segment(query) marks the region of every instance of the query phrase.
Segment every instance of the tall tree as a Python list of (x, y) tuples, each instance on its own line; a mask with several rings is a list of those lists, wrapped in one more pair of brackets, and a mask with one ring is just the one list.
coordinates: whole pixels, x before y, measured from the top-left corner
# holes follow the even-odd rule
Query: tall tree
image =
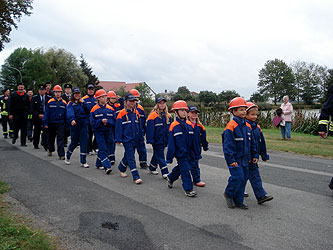
[(250, 97), (250, 101), (255, 102), (253, 103), (258, 103), (267, 101), (267, 97), (263, 95), (258, 92), (254, 92)]
[(198, 97), (199, 101), (205, 104), (209, 104), (210, 103), (215, 102), (217, 101), (217, 97), (216, 93), (215, 93), (211, 91), (206, 90), (204, 91), (200, 91)]
[(83, 56), (83, 54), (81, 54), (80, 59), (80, 66), (83, 72), (88, 78), (88, 84), (92, 84), (96, 86), (97, 85), (99, 84), (99, 80), (97, 76), (94, 74), (93, 73), (92, 68), (86, 61)]
[(177, 100), (183, 100), (188, 101), (193, 99), (190, 91), (186, 86), (182, 86), (180, 87), (179, 87), (174, 97), (175, 102)]
[(16, 23), (17, 22), (19, 22), (22, 16), (26, 15), (30, 16), (31, 14), (30, 10), (32, 10), (32, 4), (33, 0), (0, 0), (0, 51), (2, 51), (4, 47), (4, 44), (10, 42), (11, 38), (10, 40), (9, 36), (13, 26), (16, 30), (18, 27)]
[(221, 102), (228, 103), (234, 98), (240, 96), (240, 95), (237, 91), (233, 90), (223, 90), (222, 92), (218, 94), (218, 101)]
[(296, 90), (294, 86), (294, 77), (291, 69), (284, 61), (277, 59), (273, 60), (269, 60), (265, 63), (264, 67), (259, 72), (259, 77), (258, 88), (260, 93), (273, 98), (275, 105), (277, 101), (281, 100), (284, 95), (288, 95), (292, 100), (296, 94)]
[(148, 107), (154, 106), (153, 94), (150, 88), (146, 83), (143, 83), (135, 87), (139, 92), (140, 94), (140, 100), (143, 106)]

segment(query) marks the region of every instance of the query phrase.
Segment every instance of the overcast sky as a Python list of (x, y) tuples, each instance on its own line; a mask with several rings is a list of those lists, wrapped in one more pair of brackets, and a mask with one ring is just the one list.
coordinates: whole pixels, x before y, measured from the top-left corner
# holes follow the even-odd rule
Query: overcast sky
[(19, 28), (11, 33), (11, 41), (0, 54), (0, 65), (18, 47), (37, 48), (41, 47), (48, 48), (52, 47), (63, 48), (78, 57), (82, 53), (100, 80), (108, 80), (132, 82), (145, 81), (158, 93), (166, 89), (176, 91), (179, 86), (186, 85), (191, 91), (210, 90), (217, 92), (234, 89), (247, 99), (257, 89), (258, 73), (267, 60), (280, 59), (288, 63), (298, 60), (314, 63), (332, 68), (333, 48), (333, 0), (282, 0), (278, 1), (264, 0), (236, 0), (232, 1), (216, 0), (167, 0), (93, 0), (33, 0), (33, 14), (29, 17), (24, 17), (19, 24)]

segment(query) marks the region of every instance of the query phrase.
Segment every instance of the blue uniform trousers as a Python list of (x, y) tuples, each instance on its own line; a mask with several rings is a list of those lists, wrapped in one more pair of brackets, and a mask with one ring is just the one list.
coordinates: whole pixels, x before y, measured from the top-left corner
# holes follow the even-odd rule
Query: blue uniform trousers
[(147, 154), (146, 147), (144, 139), (143, 141), (139, 141), (137, 148), (137, 151), (139, 155), (139, 159), (140, 165), (147, 164)]
[(238, 204), (243, 203), (244, 199), (244, 194), (246, 183), (248, 179), (249, 171), (249, 167), (247, 166), (242, 166), (238, 165), (237, 167), (228, 166), (229, 170), (229, 171), (231, 175), (228, 180), (228, 184), (225, 190), (225, 192), (228, 196), (233, 198), (235, 203)]
[(256, 198), (258, 199), (266, 195), (267, 194), (262, 185), (262, 181), (261, 178), (259, 171), (259, 169), (257, 164), (250, 164), (249, 169), (249, 180), (250, 182)]
[(193, 179), (193, 183), (197, 183), (201, 181), (200, 179), (200, 175), (199, 160), (192, 159), (189, 161), (190, 165), (191, 174)]
[(71, 142), (68, 148), (66, 155), (67, 159), (71, 159), (70, 158), (73, 152), (78, 145), (79, 142), (80, 144), (80, 161), (81, 165), (86, 163), (86, 159), (88, 144), (88, 124), (84, 122), (78, 122), (75, 126), (71, 126), (70, 129)]
[(169, 173), (167, 165), (165, 160), (164, 149), (165, 148), (163, 145), (157, 144), (153, 144), (153, 155), (150, 164), (149, 169), (152, 171), (156, 171), (157, 167), (158, 164), (160, 168), (163, 176), (163, 174), (167, 174)]
[(133, 180), (139, 179), (140, 177), (138, 170), (136, 166), (135, 157), (135, 147), (133, 143), (134, 142), (125, 142), (127, 143), (123, 143), (124, 149), (125, 149), (124, 156), (120, 163), (119, 164), (118, 168), (120, 172), (126, 172), (127, 167), (129, 167), (133, 178)]
[(59, 157), (61, 157), (65, 156), (64, 145), (64, 135), (65, 125), (64, 123), (61, 123), (57, 124), (48, 124), (48, 151), (50, 152), (54, 152), (55, 150), (55, 138), (57, 138), (57, 152)]
[(172, 182), (176, 181), (181, 175), (183, 189), (186, 191), (194, 190), (193, 189), (193, 184), (190, 172), (190, 165), (188, 159), (177, 159), (177, 161), (178, 165), (173, 168), (171, 173), (168, 174), (168, 177), (171, 182)]
[(106, 131), (94, 131), (95, 138), (97, 143), (98, 153), (96, 161), (96, 167), (98, 167), (103, 166), (105, 170), (111, 168), (111, 164), (109, 159), (108, 156), (113, 143), (114, 143), (112, 133), (110, 133), (110, 129)]
[[(112, 164), (115, 163), (115, 154), (116, 144), (115, 141), (110, 149), (109, 159)], [(114, 126), (111, 130), (111, 133), (113, 133), (113, 138), (115, 138), (115, 128)]]

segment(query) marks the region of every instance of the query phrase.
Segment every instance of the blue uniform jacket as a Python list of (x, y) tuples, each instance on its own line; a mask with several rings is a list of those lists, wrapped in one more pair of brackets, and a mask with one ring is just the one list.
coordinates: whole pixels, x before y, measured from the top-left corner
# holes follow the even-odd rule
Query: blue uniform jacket
[[(115, 114), (113, 108), (107, 104), (105, 105), (99, 105), (97, 104), (91, 109), (90, 114), (90, 124), (92, 128), (93, 131), (99, 131), (101, 132), (110, 130), (112, 126), (115, 126)], [(102, 121), (103, 119), (107, 119), (107, 123), (105, 126)]]
[(136, 108), (139, 113), (141, 122), (141, 126), (143, 131), (143, 136), (145, 135), (146, 131), (146, 120), (147, 118), (143, 107), (141, 107), (143, 106), (139, 104), (138, 103)]
[(247, 123), (244, 119), (238, 117), (234, 117), (233, 120), (228, 123), (222, 135), (223, 148), (225, 159), (229, 167), (233, 162), (237, 162), (241, 166), (248, 166), (252, 158), (258, 158), (258, 154), (255, 148), (255, 144), (252, 131), (251, 129), (251, 125)]
[(162, 145), (166, 148), (168, 141), (168, 137), (170, 125), (172, 121), (170, 114), (169, 113), (168, 120), (168, 125), (165, 113), (163, 112), (159, 115), (162, 115), (160, 117), (155, 110), (148, 116), (146, 130), (146, 135), (147, 143), (158, 145)]
[(128, 109), (128, 110), (123, 109), (119, 113), (116, 120), (116, 129), (115, 142), (119, 143), (134, 142), (134, 145), (137, 145), (139, 141), (143, 138), (141, 125), (141, 121), (139, 112), (135, 109), (133, 111)]
[(123, 98), (120, 98), (119, 101), (119, 103), (114, 103), (113, 105), (110, 101), (109, 105), (115, 110), (116, 115), (116, 117), (123, 108), (124, 110), (124, 102)]
[(77, 122), (87, 123), (88, 125), (90, 111), (89, 106), (85, 103), (77, 103), (69, 102), (67, 106), (67, 110), (66, 115), (69, 126), (74, 119)]
[(90, 111), (97, 103), (97, 102), (94, 96), (92, 96), (86, 95), (82, 98), (84, 102), (88, 105)]
[(194, 131), (194, 141), (193, 143), (194, 153), (196, 157), (196, 159), (201, 159), (201, 149), (202, 147), (204, 151), (207, 151), (208, 149), (208, 143), (206, 137), (206, 131), (204, 126), (198, 123), (195, 123), (193, 126), (193, 123), (191, 123)]
[(189, 121), (185, 120), (181, 121), (178, 117), (170, 126), (168, 140), (168, 147), (166, 159), (166, 163), (172, 163), (173, 158), (175, 157), (179, 160), (180, 159), (186, 159), (195, 158), (193, 150), (193, 145), (194, 131), (192, 125)]
[(267, 161), (265, 160), (269, 160), (269, 156), (267, 153), (266, 145), (263, 133), (262, 132), (261, 127), (255, 122), (247, 120), (247, 122), (251, 125), (254, 139), (256, 147), (257, 154), (261, 156), (262, 160)]
[(48, 126), (50, 124), (56, 124), (65, 123), (66, 121), (66, 111), (67, 103), (62, 99), (59, 100), (59, 101), (55, 98), (51, 98), (47, 103), (43, 119), (42, 120), (44, 126)]

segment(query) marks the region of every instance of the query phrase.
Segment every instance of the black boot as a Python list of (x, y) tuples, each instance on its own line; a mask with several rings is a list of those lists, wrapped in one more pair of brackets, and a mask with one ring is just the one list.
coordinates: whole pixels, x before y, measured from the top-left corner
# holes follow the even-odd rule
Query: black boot
[(331, 190), (333, 190), (333, 176), (329, 185), (328, 185)]

